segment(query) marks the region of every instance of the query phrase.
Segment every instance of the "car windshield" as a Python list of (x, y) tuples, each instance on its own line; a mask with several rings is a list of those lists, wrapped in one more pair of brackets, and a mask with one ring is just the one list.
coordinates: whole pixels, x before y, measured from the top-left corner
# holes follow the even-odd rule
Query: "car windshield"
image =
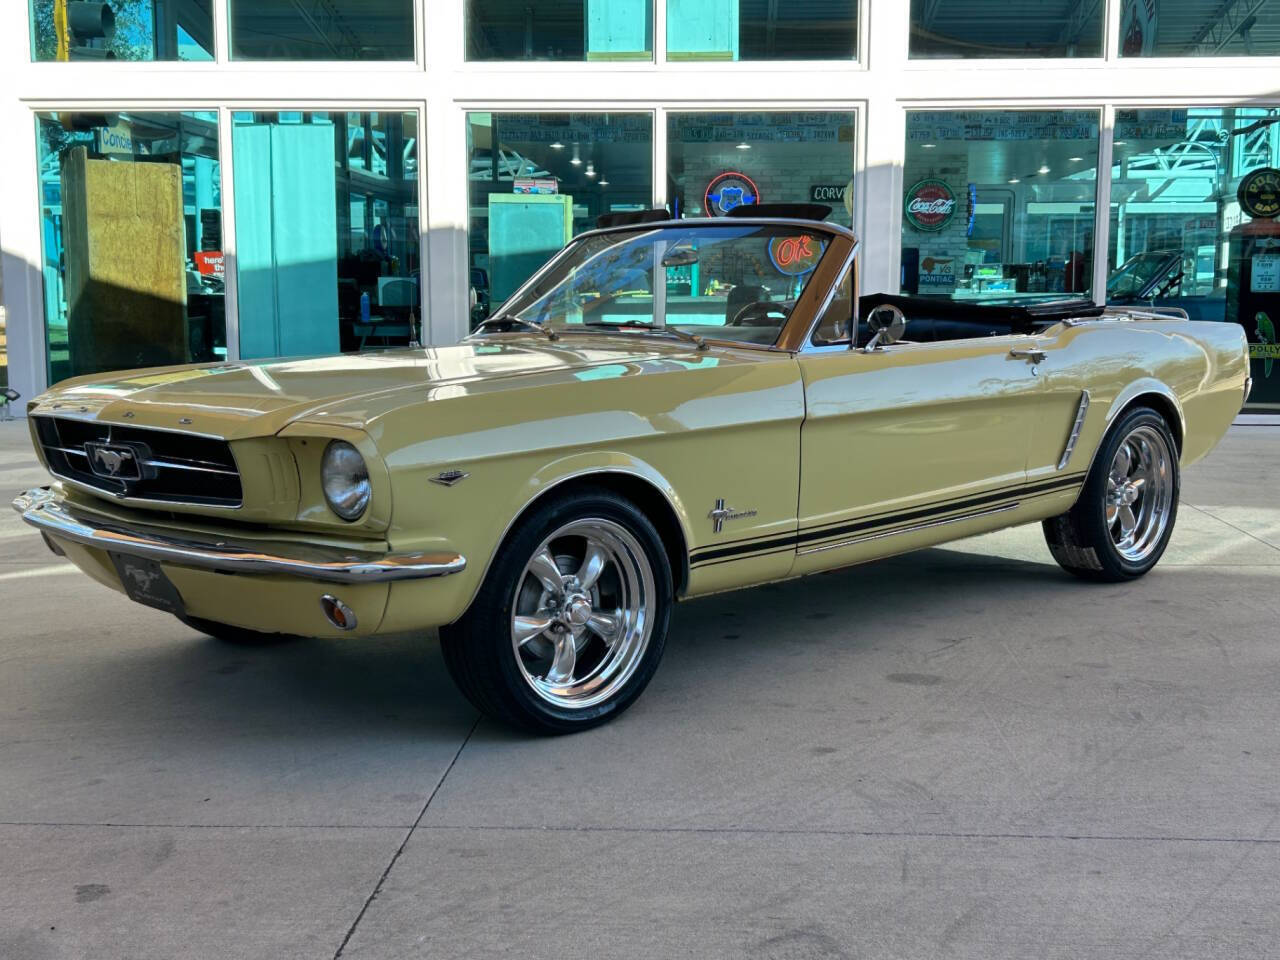
[(734, 224), (726, 222), (643, 228), (590, 235), (571, 245), (526, 289), (518, 293), (494, 315), (494, 319), (509, 318), (562, 330), (611, 328), (632, 333), (667, 327), (694, 335), (759, 344), (773, 344), (831, 240), (824, 232), (786, 224)]
[(1164, 251), (1153, 251), (1136, 255), (1127, 261), (1109, 277), (1107, 288), (1109, 299), (1138, 296), (1155, 280), (1165, 278), (1180, 262), (1180, 257), (1176, 252)]

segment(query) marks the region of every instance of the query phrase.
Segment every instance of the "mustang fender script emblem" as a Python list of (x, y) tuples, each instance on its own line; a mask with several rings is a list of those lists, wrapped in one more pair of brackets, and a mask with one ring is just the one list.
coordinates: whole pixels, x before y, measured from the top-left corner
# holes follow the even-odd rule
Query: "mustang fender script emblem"
[(94, 474), (107, 479), (126, 480), (139, 480), (142, 476), (142, 470), (137, 451), (131, 446), (89, 442), (84, 445), (90, 468)]
[(714, 532), (718, 534), (722, 531), (724, 522), (730, 520), (754, 517), (758, 514), (756, 510), (735, 511), (732, 507), (727, 507), (725, 499), (718, 499), (714, 508), (709, 512), (708, 516), (714, 523)]

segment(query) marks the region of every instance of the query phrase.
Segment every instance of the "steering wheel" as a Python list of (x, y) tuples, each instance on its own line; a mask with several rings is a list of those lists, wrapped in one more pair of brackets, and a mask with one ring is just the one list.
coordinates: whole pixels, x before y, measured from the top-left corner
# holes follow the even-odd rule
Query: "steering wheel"
[(746, 325), (746, 320), (754, 318), (767, 321), (771, 315), (776, 315), (780, 322), (785, 322), (789, 314), (787, 308), (781, 304), (770, 301), (758, 300), (746, 304), (736, 312), (732, 319), (728, 322), (727, 326), (741, 326)]

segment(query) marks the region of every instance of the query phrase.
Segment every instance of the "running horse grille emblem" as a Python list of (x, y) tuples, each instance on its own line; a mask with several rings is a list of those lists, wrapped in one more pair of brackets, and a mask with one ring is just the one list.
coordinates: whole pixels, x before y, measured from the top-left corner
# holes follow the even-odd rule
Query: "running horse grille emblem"
[(140, 480), (142, 476), (140, 462), (136, 450), (130, 446), (88, 442), (84, 446), (91, 471), (96, 475), (107, 479), (120, 480)]
[(725, 499), (717, 499), (715, 507), (708, 513), (708, 518), (712, 520), (714, 525), (714, 532), (718, 534), (722, 532), (724, 521), (754, 517), (758, 514), (756, 510), (735, 511), (732, 507), (727, 507)]

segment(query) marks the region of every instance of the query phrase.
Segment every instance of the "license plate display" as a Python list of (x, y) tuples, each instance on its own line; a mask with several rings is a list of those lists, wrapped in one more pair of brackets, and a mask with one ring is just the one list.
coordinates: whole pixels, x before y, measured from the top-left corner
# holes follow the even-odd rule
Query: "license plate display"
[(141, 558), (111, 553), (111, 557), (128, 596), (136, 602), (180, 616), (185, 612), (182, 597), (157, 562)]

